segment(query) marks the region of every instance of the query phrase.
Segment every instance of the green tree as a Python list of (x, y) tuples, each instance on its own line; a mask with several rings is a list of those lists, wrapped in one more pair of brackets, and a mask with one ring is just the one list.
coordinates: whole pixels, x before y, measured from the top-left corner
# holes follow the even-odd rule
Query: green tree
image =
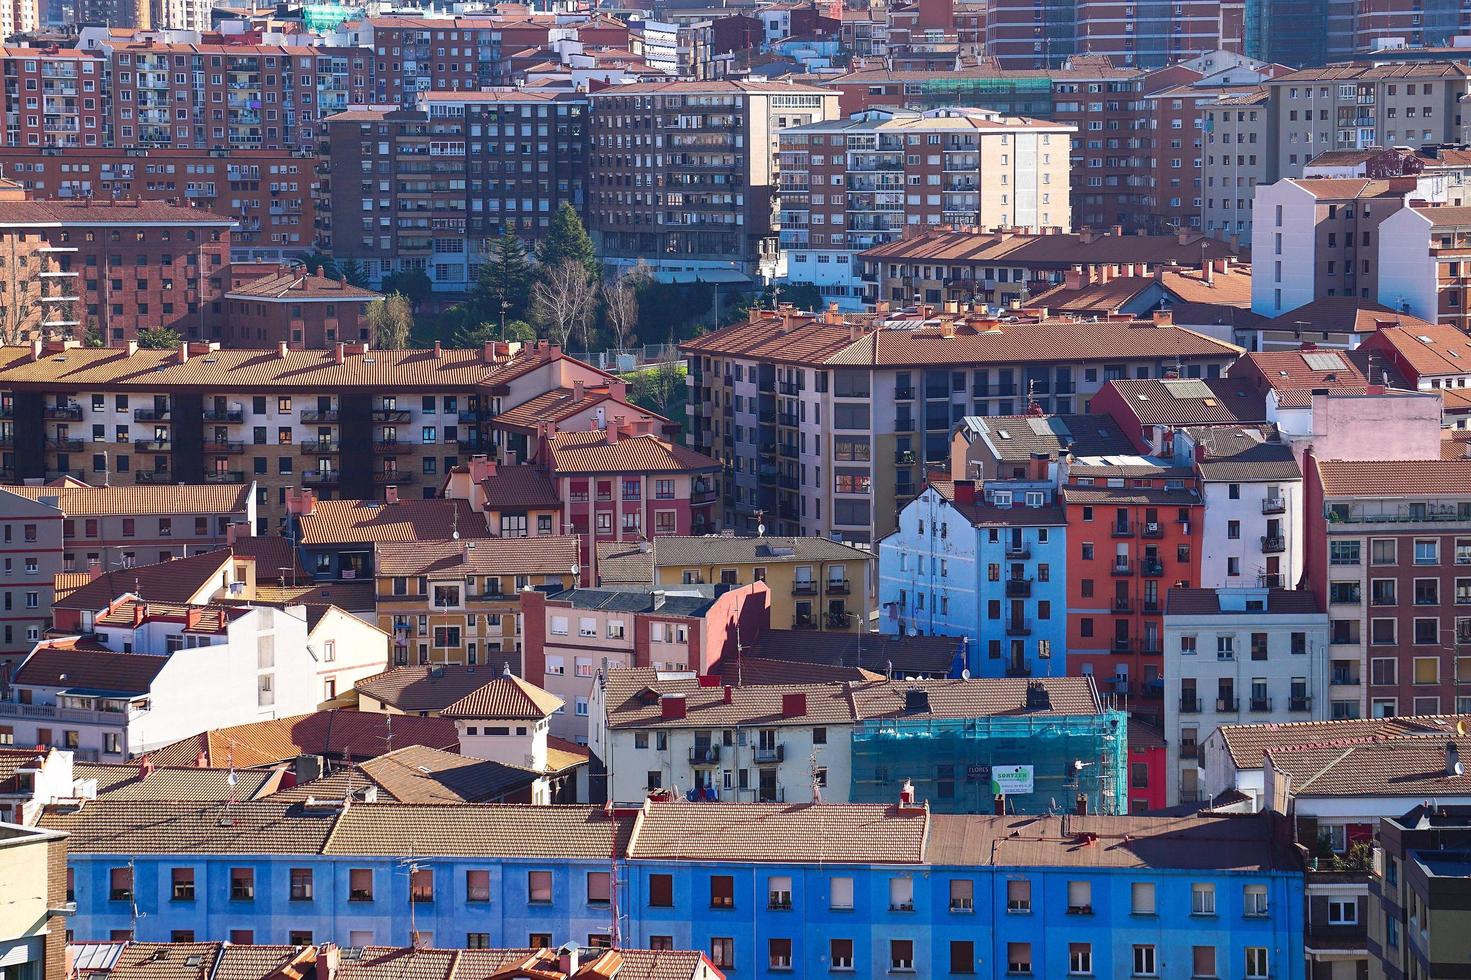
[(369, 304), (365, 320), (371, 332), (373, 347), (386, 350), (402, 349), (406, 347), (414, 325), (412, 310), (408, 299), (399, 293), (392, 293)]
[(357, 259), (346, 259), (337, 262), (337, 267), (342, 279), (349, 284), (361, 288), (368, 288), (368, 276), (366, 271)]
[(764, 305), (769, 305), (774, 301), (791, 304), (797, 310), (813, 312), (821, 312), (825, 307), (821, 292), (813, 283), (798, 281), (784, 283), (776, 287), (768, 288), (762, 298)]
[(292, 260), (293, 265), (300, 267), (310, 274), (320, 274), (333, 278), (340, 277), (340, 271), (336, 262), (330, 254), (316, 249), (299, 252)]
[(507, 322), (502, 339), (509, 342), (519, 342), (527, 344), (534, 343), (537, 338), (535, 328), (529, 323), (523, 320), (515, 320)]
[(83, 346), (89, 348), (101, 348), (106, 345), (100, 328), (95, 319), (89, 317), (86, 322), (83, 335)]
[(479, 348), (488, 342), (500, 339), (498, 324), (486, 321), (473, 326), (466, 324), (454, 332), (451, 339), (452, 345), (457, 348), (470, 349)]
[(586, 269), (590, 277), (596, 280), (601, 278), (598, 261), (593, 244), (575, 208), (570, 203), (563, 203), (551, 220), (547, 234), (542, 243), (538, 254), (539, 260), (544, 267), (551, 269), (568, 260), (576, 262)]
[(509, 227), (492, 247), (487, 261), (479, 266), (468, 302), (478, 317), (484, 320), (521, 319), (526, 315), (529, 306), (533, 279), (533, 271), (520, 238)]
[(147, 329), (138, 332), (137, 341), (141, 349), (161, 350), (177, 348), (181, 342), (181, 336), (175, 329), (160, 327), (159, 328)]
[(412, 309), (416, 309), (432, 296), (432, 282), (423, 270), (414, 269), (388, 275), (383, 277), (381, 291), (385, 294), (398, 294), (408, 301)]

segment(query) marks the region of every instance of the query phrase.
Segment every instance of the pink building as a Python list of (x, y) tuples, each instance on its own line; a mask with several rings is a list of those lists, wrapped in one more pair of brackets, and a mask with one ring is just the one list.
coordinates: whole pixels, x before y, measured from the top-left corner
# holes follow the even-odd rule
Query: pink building
[(578, 588), (550, 595), (535, 590), (519, 593), (523, 625), (521, 677), (561, 698), (566, 704), (552, 718), (551, 735), (585, 744), (588, 739), (588, 704), (598, 671), (618, 667), (647, 667), (670, 671), (693, 671), (705, 676), (716, 672), (725, 656), (734, 656), (738, 643), (749, 647), (767, 632), (770, 624), (770, 591), (762, 581), (743, 586), (695, 585), (654, 589)]

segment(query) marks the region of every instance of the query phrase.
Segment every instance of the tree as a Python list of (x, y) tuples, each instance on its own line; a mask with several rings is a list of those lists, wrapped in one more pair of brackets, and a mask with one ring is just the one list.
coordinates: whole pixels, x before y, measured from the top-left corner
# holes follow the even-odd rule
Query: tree
[(538, 324), (556, 343), (565, 348), (575, 335), (586, 341), (596, 296), (596, 287), (586, 268), (575, 259), (565, 259), (546, 269), (533, 288), (532, 309)]
[(412, 309), (416, 309), (432, 296), (432, 282), (423, 270), (414, 269), (392, 274), (383, 277), (381, 291), (385, 294), (398, 294), (408, 301)]
[(535, 328), (529, 323), (523, 320), (513, 320), (506, 324), (502, 339), (508, 342), (520, 342), (524, 344), (530, 344), (535, 342), (537, 338)]
[(525, 317), (530, 301), (533, 277), (533, 272), (521, 239), (508, 227), (491, 249), (487, 261), (479, 266), (470, 297), (470, 305), (479, 317), (487, 320), (517, 319)]
[(629, 390), (630, 398), (638, 405), (652, 409), (662, 415), (668, 415), (671, 408), (686, 396), (685, 372), (684, 362), (674, 359), (663, 360), (654, 367), (637, 372), (633, 377)]
[(812, 282), (798, 281), (790, 281), (767, 290), (761, 299), (768, 304), (774, 300), (790, 304), (797, 310), (813, 312), (821, 312), (825, 307), (821, 292)]
[(569, 260), (580, 264), (593, 279), (601, 278), (598, 262), (593, 244), (575, 208), (569, 203), (563, 203), (551, 219), (547, 234), (542, 243), (538, 254), (541, 265), (549, 269)]
[(371, 332), (373, 347), (386, 350), (405, 349), (414, 324), (411, 307), (406, 297), (398, 293), (392, 293), (368, 305), (366, 322)]
[(499, 326), (495, 323), (486, 321), (472, 327), (468, 323), (452, 333), (452, 345), (457, 348), (468, 349), (482, 348), (485, 343), (500, 339)]
[(160, 327), (139, 331), (136, 338), (140, 349), (163, 350), (177, 348), (182, 340), (181, 335), (173, 328)]
[(100, 328), (95, 319), (88, 317), (83, 334), (83, 346), (87, 348), (103, 348), (105, 344)]
[(337, 262), (337, 268), (342, 279), (349, 284), (361, 288), (367, 288), (368, 282), (367, 272), (359, 261), (355, 259), (347, 259)]
[(606, 320), (614, 335), (616, 348), (625, 349), (630, 338), (636, 335), (639, 314), (638, 293), (631, 274), (626, 274), (604, 285), (603, 290)]
[(341, 274), (335, 259), (329, 254), (315, 249), (299, 252), (292, 260), (292, 264), (300, 267), (310, 274), (314, 275), (319, 273), (330, 278), (338, 278)]

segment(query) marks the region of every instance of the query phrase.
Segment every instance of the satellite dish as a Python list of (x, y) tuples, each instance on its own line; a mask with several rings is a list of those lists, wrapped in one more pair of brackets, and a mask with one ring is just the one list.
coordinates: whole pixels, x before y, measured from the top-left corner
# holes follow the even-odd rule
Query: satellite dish
[(912, 626), (910, 626), (907, 631), (907, 636), (914, 637), (918, 635), (918, 632), (916, 628)]
[(452, 532), (452, 539), (456, 541), (460, 540), (460, 535), (457, 529)]
[(758, 524), (757, 530), (758, 534), (758, 538), (764, 536), (766, 529), (764, 523), (762, 524)]
[(972, 676), (970, 670), (967, 668), (963, 668), (961, 676), (961, 680), (970, 680)]

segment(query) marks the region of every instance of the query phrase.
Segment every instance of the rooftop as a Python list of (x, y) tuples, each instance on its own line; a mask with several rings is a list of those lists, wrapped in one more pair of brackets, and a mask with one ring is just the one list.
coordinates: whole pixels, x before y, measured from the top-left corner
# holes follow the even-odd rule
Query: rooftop
[(515, 509), (560, 509), (561, 501), (553, 480), (541, 467), (527, 464), (507, 466), (497, 466), (494, 474), (483, 479), (480, 485), (484, 495), (486, 510)]
[(548, 596), (549, 610), (557, 604), (565, 604), (575, 609), (590, 609), (632, 613), (657, 611), (662, 615), (696, 617), (702, 616), (713, 602), (722, 586), (708, 585), (677, 585), (654, 589), (605, 587), (568, 589)]
[(716, 535), (701, 536), (656, 536), (651, 544), (655, 567), (674, 567), (692, 565), (737, 564), (757, 564), (766, 565), (783, 563), (848, 561), (863, 562), (872, 560), (872, 554), (820, 536), (795, 537)]
[(1045, 453), (1054, 460), (1066, 452), (1090, 455), (1132, 451), (1132, 445), (1111, 416), (1091, 414), (987, 416), (965, 416), (959, 424), (961, 433), (970, 441), (982, 439), (998, 459), (1004, 461), (1026, 461), (1035, 453)]
[(256, 301), (289, 301), (316, 300), (350, 302), (368, 302), (380, 298), (381, 294), (349, 283), (345, 281), (299, 270), (285, 270), (251, 280), (227, 292), (225, 298)]
[(1219, 731), (1233, 764), (1239, 769), (1259, 769), (1265, 752), (1325, 745), (1345, 745), (1377, 740), (1389, 740), (1413, 736), (1446, 735), (1455, 732), (1455, 716), (1402, 716), (1395, 718), (1378, 718), (1280, 723), (1221, 725)]
[(1347, 745), (1296, 746), (1290, 749), (1269, 749), (1266, 755), (1272, 767), (1290, 778), (1289, 789), (1294, 797), (1409, 796), (1418, 799), (1439, 796), (1471, 796), (1471, 773), (1449, 773), (1447, 763), (1448, 747), (1454, 745), (1461, 758), (1471, 759), (1471, 737), (1409, 737)]
[(1185, 431), (1197, 447), (1196, 465), (1204, 480), (1235, 483), (1295, 481), (1303, 478), (1300, 466), (1290, 446), (1278, 439), (1276, 430), (1270, 426), (1249, 426), (1215, 425), (1203, 427), (1187, 427)]
[(1399, 461), (1371, 460), (1357, 461), (1318, 460), (1316, 464), (1325, 496), (1376, 497), (1400, 498), (1410, 496), (1443, 495), (1465, 497), (1471, 496), (1471, 458)]
[(597, 429), (589, 431), (553, 433), (548, 440), (552, 470), (558, 477), (584, 474), (719, 472), (719, 462), (699, 452), (652, 434), (626, 435), (610, 440), (608, 430)]
[(1279, 614), (1287, 615), (1316, 614), (1323, 612), (1312, 592), (1280, 589), (1260, 590), (1263, 606), (1251, 609), (1221, 608), (1220, 591), (1208, 588), (1183, 588), (1176, 586), (1169, 589), (1166, 595), (1166, 615), (1178, 616), (1250, 615)]
[(298, 515), (300, 543), (305, 546), (399, 542), (450, 541), (456, 531), (462, 539), (482, 539), (491, 537), (484, 516), (476, 513), (467, 501), (456, 499), (416, 499), (402, 497), (395, 503), (361, 499), (315, 500), (310, 513)]
[(1227, 378), (1169, 378), (1161, 379), (1114, 380), (1106, 383), (1106, 387), (1112, 387), (1142, 424), (1170, 426), (1215, 423), (1258, 422), (1265, 420), (1265, 410), (1261, 399), (1240, 382)]
[(1408, 325), (1397, 323), (1381, 327), (1375, 336), (1376, 342), (1387, 346), (1392, 352), (1397, 367), (1407, 368), (1416, 376), (1461, 375), (1471, 374), (1471, 336), (1449, 324), (1418, 324)]
[(1129, 264), (1166, 265), (1175, 260), (1186, 268), (1201, 261), (1228, 258), (1236, 253), (1227, 242), (1212, 238), (1193, 239), (1183, 242), (1179, 235), (1130, 235), (1088, 232), (1056, 234), (1034, 234), (1019, 232), (973, 232), (933, 230), (865, 249), (860, 258), (897, 262), (996, 263), (1035, 268), (1067, 268), (1077, 264)]
[(234, 562), (233, 550), (226, 548), (161, 562), (106, 572), (73, 589), (54, 603), (54, 607), (95, 612), (109, 607), (116, 600), (126, 595), (135, 595), (150, 601), (165, 603), (187, 603), (208, 587), (219, 582), (223, 570)]
[(409, 715), (424, 713), (437, 714), (450, 705), (482, 687), (501, 673), (504, 664), (493, 663), (480, 665), (462, 665), (456, 664), (399, 666), (357, 682), (354, 690)]
[(316, 755), (350, 761), (372, 758), (392, 749), (394, 745), (416, 744), (449, 750), (458, 749), (458, 736), (452, 723), (446, 719), (341, 710), (323, 711), (215, 729), (164, 746), (150, 754), (156, 766), (195, 766), (202, 757), (204, 766), (247, 768), (272, 765), (306, 755)]
[[(462, 540), (432, 540), (384, 542), (376, 544), (375, 572), (378, 576), (401, 577), (424, 576), (433, 579), (463, 578), (468, 575), (501, 576), (537, 575), (568, 576), (571, 568), (579, 562), (578, 538), (573, 535), (510, 537), (477, 537), (466, 541), (462, 533)], [(514, 592), (505, 597), (514, 601)]]
[[(191, 514), (224, 515), (244, 515), (251, 490), (251, 485), (199, 484), (164, 484), (94, 487), (72, 480), (62, 484), (4, 484), (3, 490), (35, 500), (56, 498), (56, 505), (69, 518), (121, 516), (175, 516)], [(9, 349), (0, 348), (0, 357)]]
[(477, 720), (517, 720), (540, 721), (557, 712), (565, 704), (561, 698), (521, 678), (511, 674), (508, 670), (443, 708), (440, 713), (441, 717)]

